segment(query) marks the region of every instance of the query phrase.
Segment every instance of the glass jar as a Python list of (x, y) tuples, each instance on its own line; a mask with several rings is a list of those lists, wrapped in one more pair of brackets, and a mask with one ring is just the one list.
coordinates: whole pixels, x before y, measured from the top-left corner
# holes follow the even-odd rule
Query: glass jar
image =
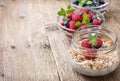
[[(86, 8), (90, 8), (94, 10), (96, 10), (102, 13), (103, 14), (104, 14), (109, 6), (110, 6), (111, 0), (104, 0), (105, 2), (105, 4), (95, 7), (90, 6), (92, 7), (89, 6), (85, 6)], [(79, 6), (72, 3), (73, 0), (71, 0), (71, 6), (72, 4), (73, 8), (78, 9), (83, 8)]]
[[(67, 37), (71, 40), (73, 34), (75, 30), (71, 29), (61, 25), (61, 21), (63, 20), (63, 17), (59, 16), (57, 18), (57, 27), (63, 32), (64, 32)], [(83, 9), (88, 9), (90, 13), (92, 13), (98, 16), (102, 19), (103, 19), (103, 21), (101, 25), (98, 25), (102, 27), (104, 25), (105, 19), (103, 15), (104, 14), (102, 14), (99, 12), (95, 10), (93, 10), (89, 8), (80, 8)], [(74, 13), (79, 11), (81, 9), (75, 9)], [(91, 26), (90, 24), (89, 26)], [(81, 25), (80, 27), (82, 27)]]
[[(113, 32), (110, 28), (108, 29), (107, 27), (103, 27), (102, 29), (98, 27), (94, 26), (90, 28), (82, 29), (80, 28), (75, 31), (72, 37), (72, 41), (70, 51), (69, 60), (68, 60), (72, 66), (74, 70), (84, 75), (91, 76), (98, 76), (105, 75), (112, 72), (113, 71), (118, 67), (119, 63), (119, 55), (118, 50), (119, 52), (118, 47), (117, 36), (114, 31)], [(81, 46), (81, 42), (89, 36), (90, 35), (96, 35), (100, 38), (102, 39), (103, 43), (103, 44), (100, 49), (95, 49), (85, 48)]]

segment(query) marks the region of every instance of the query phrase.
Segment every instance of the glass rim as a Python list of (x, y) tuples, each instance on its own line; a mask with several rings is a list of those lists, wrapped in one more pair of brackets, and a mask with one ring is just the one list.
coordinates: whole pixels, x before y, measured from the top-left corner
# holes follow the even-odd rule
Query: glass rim
[[(94, 10), (90, 8), (86, 8), (82, 7), (81, 9), (88, 9), (93, 12), (96, 13), (97, 13), (102, 16), (103, 20), (103, 23), (100, 25), (95, 25), (98, 26), (103, 26), (105, 21), (105, 18), (103, 14), (96, 10)], [(71, 31), (73, 32), (76, 31), (76, 30), (71, 29), (61, 25), (59, 21), (59, 18), (62, 16), (57, 16), (57, 22), (59, 26), (62, 26), (60, 27), (66, 30)], [(80, 9), (74, 9), (76, 11)], [(92, 25), (87, 25), (90, 26), (94, 26)]]
[[(90, 28), (97, 28), (97, 30), (101, 30), (101, 31), (104, 31), (107, 30), (110, 31), (111, 33), (113, 33), (114, 36), (114, 40), (116, 40), (114, 42), (113, 45), (108, 48), (104, 48), (104, 49), (92, 49), (97, 51), (105, 51), (105, 50), (110, 50), (105, 53), (108, 53), (112, 51), (116, 48), (117, 45), (117, 41), (118, 41), (117, 34), (115, 33), (115, 31), (113, 31), (111, 28), (110, 29), (106, 28), (106, 26), (102, 28), (100, 26), (99, 27), (96, 27), (96, 25), (94, 25), (94, 27), (90, 27), (85, 29), (90, 29)], [(86, 50), (86, 49), (90, 49), (90, 48), (81, 47), (77, 44), (75, 40), (75, 33), (80, 32), (79, 30), (82, 30), (81, 28), (79, 28), (72, 34), (72, 41), (71, 41), (73, 46), (78, 49), (77, 49)], [(103, 30), (104, 28), (105, 30)], [(84, 29), (83, 30), (84, 30)]]
[[(96, 7), (88, 7), (91, 8), (95, 8), (95, 9), (103, 7), (110, 4), (111, 2), (111, 0), (108, 0), (106, 3)], [(74, 4), (71, 2), (71, 5), (78, 8), (83, 8), (79, 6)], [(81, 4), (82, 4), (82, 3), (81, 2)]]

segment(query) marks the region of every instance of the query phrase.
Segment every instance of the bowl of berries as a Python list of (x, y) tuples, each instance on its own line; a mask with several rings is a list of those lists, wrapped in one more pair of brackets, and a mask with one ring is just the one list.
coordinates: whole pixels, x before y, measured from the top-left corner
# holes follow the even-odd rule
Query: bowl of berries
[(111, 0), (72, 0), (71, 5), (75, 8), (80, 8), (85, 7), (90, 8), (94, 10), (96, 10), (102, 13), (103, 15), (108, 7), (109, 7)]
[(96, 25), (100, 27), (102, 27), (105, 21), (105, 19), (103, 15), (101, 13), (91, 9), (86, 8), (76, 9), (78, 10), (72, 9), (70, 5), (69, 4), (66, 10), (62, 8), (61, 9), (58, 13), (58, 16), (57, 21), (59, 29), (61, 29), (64, 33), (65, 31), (65, 34), (69, 37), (71, 37), (74, 31), (79, 28), (83, 28), (92, 27), (92, 25)]
[(72, 37), (71, 47), (69, 51), (69, 56), (68, 61), (72, 66), (74, 70), (84, 75), (91, 76), (100, 76), (105, 75), (112, 72), (118, 67), (120, 59), (119, 56), (119, 51), (117, 37), (116, 33), (111, 29), (106, 27), (99, 29), (100, 28), (95, 26), (91, 28), (80, 29), (80, 28), (75, 31)]

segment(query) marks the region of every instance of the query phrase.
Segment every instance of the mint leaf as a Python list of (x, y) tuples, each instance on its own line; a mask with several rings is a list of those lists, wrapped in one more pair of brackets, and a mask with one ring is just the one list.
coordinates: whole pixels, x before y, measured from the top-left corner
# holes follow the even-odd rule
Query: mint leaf
[(76, 27), (80, 27), (81, 23), (80, 21), (77, 21), (75, 24)]
[(82, 4), (82, 0), (78, 0), (80, 4), (81, 2)]
[(61, 9), (58, 13), (58, 15), (63, 16), (67, 15), (66, 14), (66, 12), (62, 7)]
[(90, 44), (92, 44), (92, 46), (97, 46), (98, 42), (95, 40), (99, 37), (96, 35), (92, 36), (89, 36), (88, 39), (90, 40)]
[(59, 16), (63, 16), (63, 19), (66, 20), (67, 18), (67, 14), (69, 14), (73, 12), (74, 12), (74, 8), (73, 10), (69, 4), (67, 7), (67, 10), (66, 10), (62, 8), (61, 9), (58, 13)]
[(83, 7), (84, 4), (81, 3), (77, 4), (81, 7)]
[(91, 24), (90, 23), (90, 20), (85, 12), (83, 15), (83, 18), (82, 23), (83, 23), (87, 25)]
[(92, 4), (92, 1), (87, 1), (86, 5), (87, 4)]
[(79, 4), (78, 5), (82, 7), (83, 7), (83, 5), (87, 3), (88, 0), (78, 0), (79, 2)]
[(67, 12), (65, 13), (69, 14), (75, 11), (73, 10), (75, 9), (69, 9), (65, 11)]
[(86, 2), (89, 0), (82, 0), (81, 3), (86, 4)]
[(91, 39), (90, 44), (92, 44), (92, 46), (97, 46), (98, 44), (98, 42), (94, 40), (92, 40)]
[(68, 4), (67, 9), (71, 9), (71, 6), (69, 5)]

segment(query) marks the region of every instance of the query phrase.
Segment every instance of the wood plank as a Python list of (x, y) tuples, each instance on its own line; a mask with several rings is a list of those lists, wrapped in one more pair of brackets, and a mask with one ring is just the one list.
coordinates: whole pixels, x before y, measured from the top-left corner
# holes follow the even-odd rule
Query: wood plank
[(0, 0), (0, 4), (2, 5), (0, 8), (0, 21), (1, 19), (0, 26), (0, 38), (1, 36), (0, 45), (0, 50), (2, 50), (0, 53), (0, 81), (59, 81), (59, 77), (58, 75), (56, 66), (54, 58), (48, 41), (47, 38), (46, 33), (42, 30), (45, 30), (43, 24), (44, 26), (44, 20), (41, 20), (45, 17), (41, 15), (44, 13), (44, 11), (42, 14), (38, 13), (43, 11), (43, 9), (42, 5), (44, 5), (45, 1), (43, 0)]

